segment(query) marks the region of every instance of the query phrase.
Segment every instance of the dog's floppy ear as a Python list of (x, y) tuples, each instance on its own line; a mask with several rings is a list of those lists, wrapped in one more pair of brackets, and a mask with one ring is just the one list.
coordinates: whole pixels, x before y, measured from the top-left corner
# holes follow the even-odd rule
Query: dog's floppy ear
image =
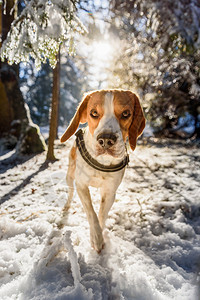
[(133, 102), (134, 108), (131, 126), (129, 128), (129, 143), (132, 150), (134, 151), (134, 150), (136, 146), (137, 139), (142, 133), (144, 129), (145, 125), (145, 119), (143, 111), (138, 98), (135, 94), (130, 91), (127, 91), (127, 93)]
[(88, 95), (84, 95), (84, 96), (78, 107), (76, 112), (68, 127), (62, 136), (60, 140), (62, 143), (69, 139), (76, 131), (79, 125), (79, 123), (86, 123), (87, 121), (87, 104), (90, 97), (90, 95), (86, 94)]

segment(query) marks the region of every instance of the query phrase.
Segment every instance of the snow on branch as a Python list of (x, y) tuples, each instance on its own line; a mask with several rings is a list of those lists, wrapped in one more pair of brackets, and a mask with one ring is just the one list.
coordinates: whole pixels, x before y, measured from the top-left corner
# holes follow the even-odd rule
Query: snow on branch
[(12, 24), (6, 40), (4, 42), (1, 51), (1, 57), (2, 61), (7, 59), (9, 64), (29, 61), (30, 56), (35, 59), (35, 64), (38, 70), (43, 62), (44, 64), (48, 58), (52, 67), (56, 67), (56, 56), (61, 44), (65, 45), (69, 54), (73, 53), (74, 49), (74, 37), (75, 33), (83, 34), (88, 31), (86, 29), (79, 19), (75, 14), (75, 9), (74, 1), (70, 0), (53, 0), (49, 1), (43, 0), (30, 0), (20, 15)]

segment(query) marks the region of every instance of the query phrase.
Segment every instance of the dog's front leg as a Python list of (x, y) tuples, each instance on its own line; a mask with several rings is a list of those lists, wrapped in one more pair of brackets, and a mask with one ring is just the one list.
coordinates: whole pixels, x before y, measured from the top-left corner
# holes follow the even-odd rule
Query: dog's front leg
[(101, 190), (101, 201), (99, 213), (99, 217), (98, 215), (100, 225), (102, 229), (103, 230), (105, 226), (106, 218), (107, 220), (108, 213), (114, 202), (115, 198), (115, 192), (113, 191), (108, 192), (108, 188), (106, 191), (103, 187)]
[(70, 207), (71, 201), (73, 197), (74, 191), (74, 181), (76, 165), (76, 148), (73, 146), (70, 152), (69, 157), (69, 164), (66, 179), (68, 187), (68, 198), (67, 202), (64, 207), (63, 210), (64, 213), (66, 213)]
[(76, 183), (77, 192), (79, 196), (85, 211), (87, 215), (87, 217), (90, 227), (90, 234), (91, 244), (94, 249), (98, 252), (100, 252), (102, 250), (104, 243), (103, 239), (101, 226), (99, 225), (99, 221), (97, 216), (95, 212), (93, 207), (89, 190), (87, 186), (84, 186), (80, 184)]

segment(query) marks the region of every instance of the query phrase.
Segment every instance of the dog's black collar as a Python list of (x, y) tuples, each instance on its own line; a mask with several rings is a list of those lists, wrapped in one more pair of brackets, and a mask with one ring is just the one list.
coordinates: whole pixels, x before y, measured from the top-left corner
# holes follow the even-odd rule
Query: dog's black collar
[(129, 157), (127, 153), (127, 155), (121, 162), (115, 165), (108, 165), (108, 166), (101, 164), (90, 155), (86, 148), (85, 143), (83, 137), (83, 130), (81, 129), (77, 131), (76, 136), (76, 144), (82, 157), (90, 166), (99, 171), (106, 172), (114, 172), (118, 171), (122, 169), (127, 165), (129, 161)]

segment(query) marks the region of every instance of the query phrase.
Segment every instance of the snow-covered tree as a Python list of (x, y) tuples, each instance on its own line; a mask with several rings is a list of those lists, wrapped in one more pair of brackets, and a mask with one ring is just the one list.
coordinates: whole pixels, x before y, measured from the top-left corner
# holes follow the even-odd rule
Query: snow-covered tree
[[(52, 69), (49, 64), (42, 64), (41, 68), (38, 72), (34, 67), (32, 61), (25, 66), (23, 65), (20, 69), (20, 82), (21, 88), (23, 92), (24, 98), (30, 109), (32, 120), (37, 124), (41, 126), (47, 126), (49, 121), (49, 113), (51, 101), (52, 93), (53, 74)], [(67, 126), (67, 123), (69, 123), (74, 113), (75, 108), (82, 97), (83, 92), (90, 89), (86, 80), (82, 70), (80, 68), (83, 64), (83, 59), (80, 60), (79, 56), (72, 57), (61, 54), (60, 86), (59, 121), (60, 126)]]
[(53, 75), (52, 73), (52, 69), (49, 64), (42, 64), (41, 68), (38, 72), (34, 67), (34, 64), (32, 60), (30, 60), (30, 63), (25, 65), (21, 65), (20, 72), (20, 86), (23, 93), (24, 98), (30, 109), (31, 117), (35, 123), (41, 126), (47, 126), (49, 121), (49, 110), (51, 102), (52, 92), (52, 79)]
[[(29, 110), (27, 106), (24, 102), (24, 100), (18, 84), (18, 66), (12, 67), (5, 62), (4, 63), (0, 62), (0, 137), (4, 139), (2, 140), (5, 148), (14, 148), (16, 145), (16, 153), (35, 153), (44, 151), (46, 147), (44, 141), (39, 132), (39, 128), (33, 123), (30, 117)], [(11, 24), (14, 18), (13, 8), (14, 4), (14, 0), (7, 0), (6, 4), (4, 8), (4, 14), (2, 14), (0, 30), (1, 38), (1, 42), (5, 40)], [(2, 8), (2, 4), (0, 1), (0, 11)]]
[(50, 117), (50, 123), (49, 138), (47, 156), (47, 160), (55, 160), (54, 151), (54, 141), (56, 137), (58, 118), (59, 79), (59, 59), (58, 59), (61, 46), (65, 47), (68, 53), (72, 53), (74, 50), (74, 37), (76, 33), (83, 34), (86, 30), (75, 13), (76, 10), (75, 1), (71, 0), (51, 0), (47, 1), (43, 0), (31, 0), (25, 2), (25, 7), (20, 14), (12, 24), (6, 39), (3, 44), (1, 51), (1, 56), (2, 62), (5, 58), (10, 64), (22, 62), (28, 62), (31, 56), (34, 59), (36, 67), (39, 69), (42, 63), (46, 62), (47, 58), (52, 67), (55, 68), (53, 72), (53, 84), (52, 99)]
[(7, 59), (10, 64), (29, 61), (30, 57), (34, 58), (36, 67), (40, 69), (41, 63), (45, 63), (48, 58), (51, 66), (55, 67), (57, 62), (56, 57), (61, 44), (65, 46), (68, 53), (72, 53), (74, 50), (74, 39), (75, 33), (79, 33), (83, 34), (86, 30), (75, 13), (76, 9), (75, 5), (75, 1), (71, 0), (32, 0), (26, 1), (26, 5), (22, 12), (12, 24), (11, 29), (6, 39), (3, 44), (1, 51), (1, 60)]
[(122, 44), (122, 52), (114, 66), (113, 70), (118, 80), (114, 81), (115, 85), (126, 87), (139, 86), (143, 94), (147, 94), (145, 106), (149, 117), (154, 126), (165, 131), (175, 125), (180, 117), (187, 111), (194, 116), (196, 129), (194, 133), (200, 135), (199, 131), (200, 85), (200, 77), (199, 73), (200, 65), (200, 5), (198, 0), (180, 0), (176, 1), (170, 0), (152, 0), (148, 1), (144, 0), (124, 1), (118, 0), (111, 2), (111, 27), (114, 32), (118, 31)]

